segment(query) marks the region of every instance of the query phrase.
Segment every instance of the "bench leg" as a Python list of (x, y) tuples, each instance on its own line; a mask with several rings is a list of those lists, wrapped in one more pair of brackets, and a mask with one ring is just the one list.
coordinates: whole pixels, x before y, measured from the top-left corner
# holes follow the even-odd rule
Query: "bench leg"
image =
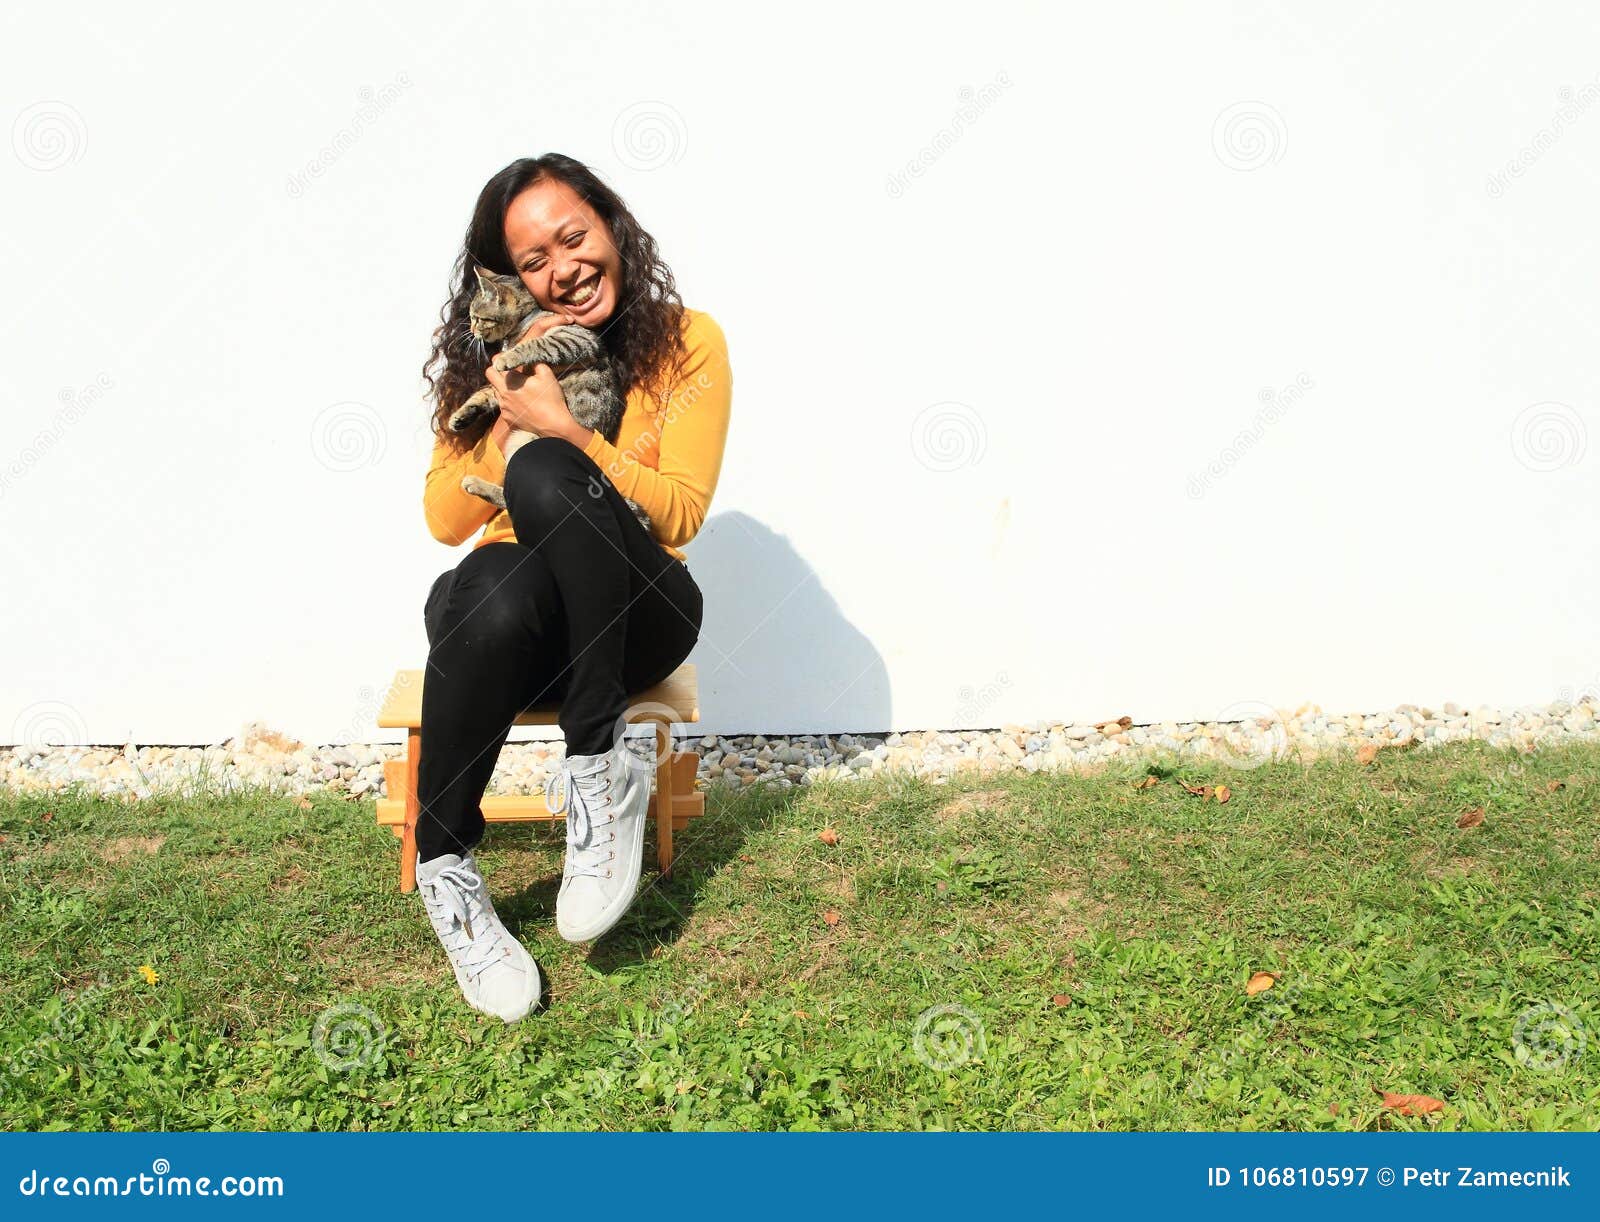
[(670, 735), (670, 722), (655, 720), (656, 786), (654, 805), (657, 833), (658, 867), (662, 876), (670, 876), (674, 853), (673, 844), (673, 816), (672, 745)]
[(405, 894), (416, 890), (416, 869), (417, 859), (416, 826), (419, 812), (418, 779), (420, 756), (420, 727), (408, 730), (405, 791), (403, 795), (405, 809), (400, 854), (400, 890)]

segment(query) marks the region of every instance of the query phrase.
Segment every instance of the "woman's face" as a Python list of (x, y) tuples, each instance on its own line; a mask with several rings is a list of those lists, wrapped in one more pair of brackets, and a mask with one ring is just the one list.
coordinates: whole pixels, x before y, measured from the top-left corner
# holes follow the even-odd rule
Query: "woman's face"
[(592, 328), (605, 324), (616, 312), (621, 294), (621, 259), (606, 223), (566, 184), (548, 177), (522, 191), (511, 202), (505, 214), (504, 237), (516, 271), (541, 308), (571, 314), (577, 323)]

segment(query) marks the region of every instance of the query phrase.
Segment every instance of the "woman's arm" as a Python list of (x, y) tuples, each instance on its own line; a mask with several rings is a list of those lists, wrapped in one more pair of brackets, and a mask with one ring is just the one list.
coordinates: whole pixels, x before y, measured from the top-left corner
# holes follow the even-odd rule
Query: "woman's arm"
[(650, 517), (653, 535), (668, 546), (680, 547), (697, 533), (704, 521), (719, 478), (730, 419), (732, 379), (725, 338), (719, 325), (709, 315), (699, 311), (689, 322), (684, 338), (688, 352), (683, 371), (661, 418), (657, 469), (640, 463), (631, 451), (621, 451), (595, 431), (583, 448), (622, 494), (636, 502)]
[(447, 545), (456, 546), (466, 541), (499, 512), (492, 504), (461, 489), (461, 479), (468, 474), (477, 475), (488, 483), (499, 484), (503, 482), (504, 460), (491, 435), (487, 433), (474, 448), (455, 454), (442, 439), (436, 438), (430, 468), (427, 474), (423, 502), (428, 527), (434, 538)]

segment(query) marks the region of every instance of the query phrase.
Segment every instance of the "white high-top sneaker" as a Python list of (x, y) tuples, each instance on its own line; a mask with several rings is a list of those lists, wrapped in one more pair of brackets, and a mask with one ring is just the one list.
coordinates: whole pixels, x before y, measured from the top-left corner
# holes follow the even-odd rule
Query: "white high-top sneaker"
[(462, 993), (470, 1006), (510, 1023), (522, 1019), (539, 1000), (543, 982), (536, 962), (500, 921), (488, 897), (484, 880), (470, 851), (464, 857), (449, 853), (416, 865), (416, 881), (429, 918), (449, 958)]
[(557, 897), (557, 930), (566, 941), (581, 942), (599, 938), (621, 918), (633, 901), (641, 871), (644, 823), (650, 800), (652, 765), (620, 742), (612, 750), (596, 755), (568, 755), (561, 769), (550, 776), (544, 789), (550, 813), (566, 812), (566, 851), (562, 884)]

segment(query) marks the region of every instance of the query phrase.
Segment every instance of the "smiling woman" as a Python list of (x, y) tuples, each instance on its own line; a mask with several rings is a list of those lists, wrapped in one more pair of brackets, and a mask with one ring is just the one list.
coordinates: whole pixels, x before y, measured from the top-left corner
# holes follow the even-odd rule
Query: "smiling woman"
[[(552, 813), (567, 812), (567, 850), (556, 910), (557, 929), (569, 942), (596, 939), (619, 920), (631, 904), (640, 873), (651, 770), (623, 742), (627, 696), (657, 683), (681, 664), (698, 640), (704, 602), (681, 549), (702, 527), (718, 480), (730, 416), (732, 379), (724, 335), (710, 315), (684, 307), (656, 245), (616, 194), (579, 161), (552, 154), (513, 162), (481, 190), (424, 374), (433, 390), (435, 446), (424, 489), (424, 512), (433, 537), (456, 546), (484, 527), (468, 556), (434, 582), (423, 611), (430, 648), (423, 694), (416, 879), (432, 923), (469, 1005), (515, 1022), (536, 1004), (544, 983), (535, 961), (497, 918), (471, 851), (486, 830), (480, 802), (516, 713), (533, 704), (558, 699), (567, 758), (545, 789)], [(514, 341), (570, 324), (594, 332), (616, 378), (625, 409), (610, 438), (574, 419), (553, 370), (542, 364), (527, 373), (495, 370), (468, 317), (479, 267), (520, 280), (543, 311)], [(499, 407), (461, 435), (447, 428), (453, 411), (488, 384)], [(504, 511), (462, 489), (465, 475), (504, 486)], [(536, 435), (506, 458), (500, 446), (513, 427)], [(624, 497), (648, 514), (648, 530)]]

